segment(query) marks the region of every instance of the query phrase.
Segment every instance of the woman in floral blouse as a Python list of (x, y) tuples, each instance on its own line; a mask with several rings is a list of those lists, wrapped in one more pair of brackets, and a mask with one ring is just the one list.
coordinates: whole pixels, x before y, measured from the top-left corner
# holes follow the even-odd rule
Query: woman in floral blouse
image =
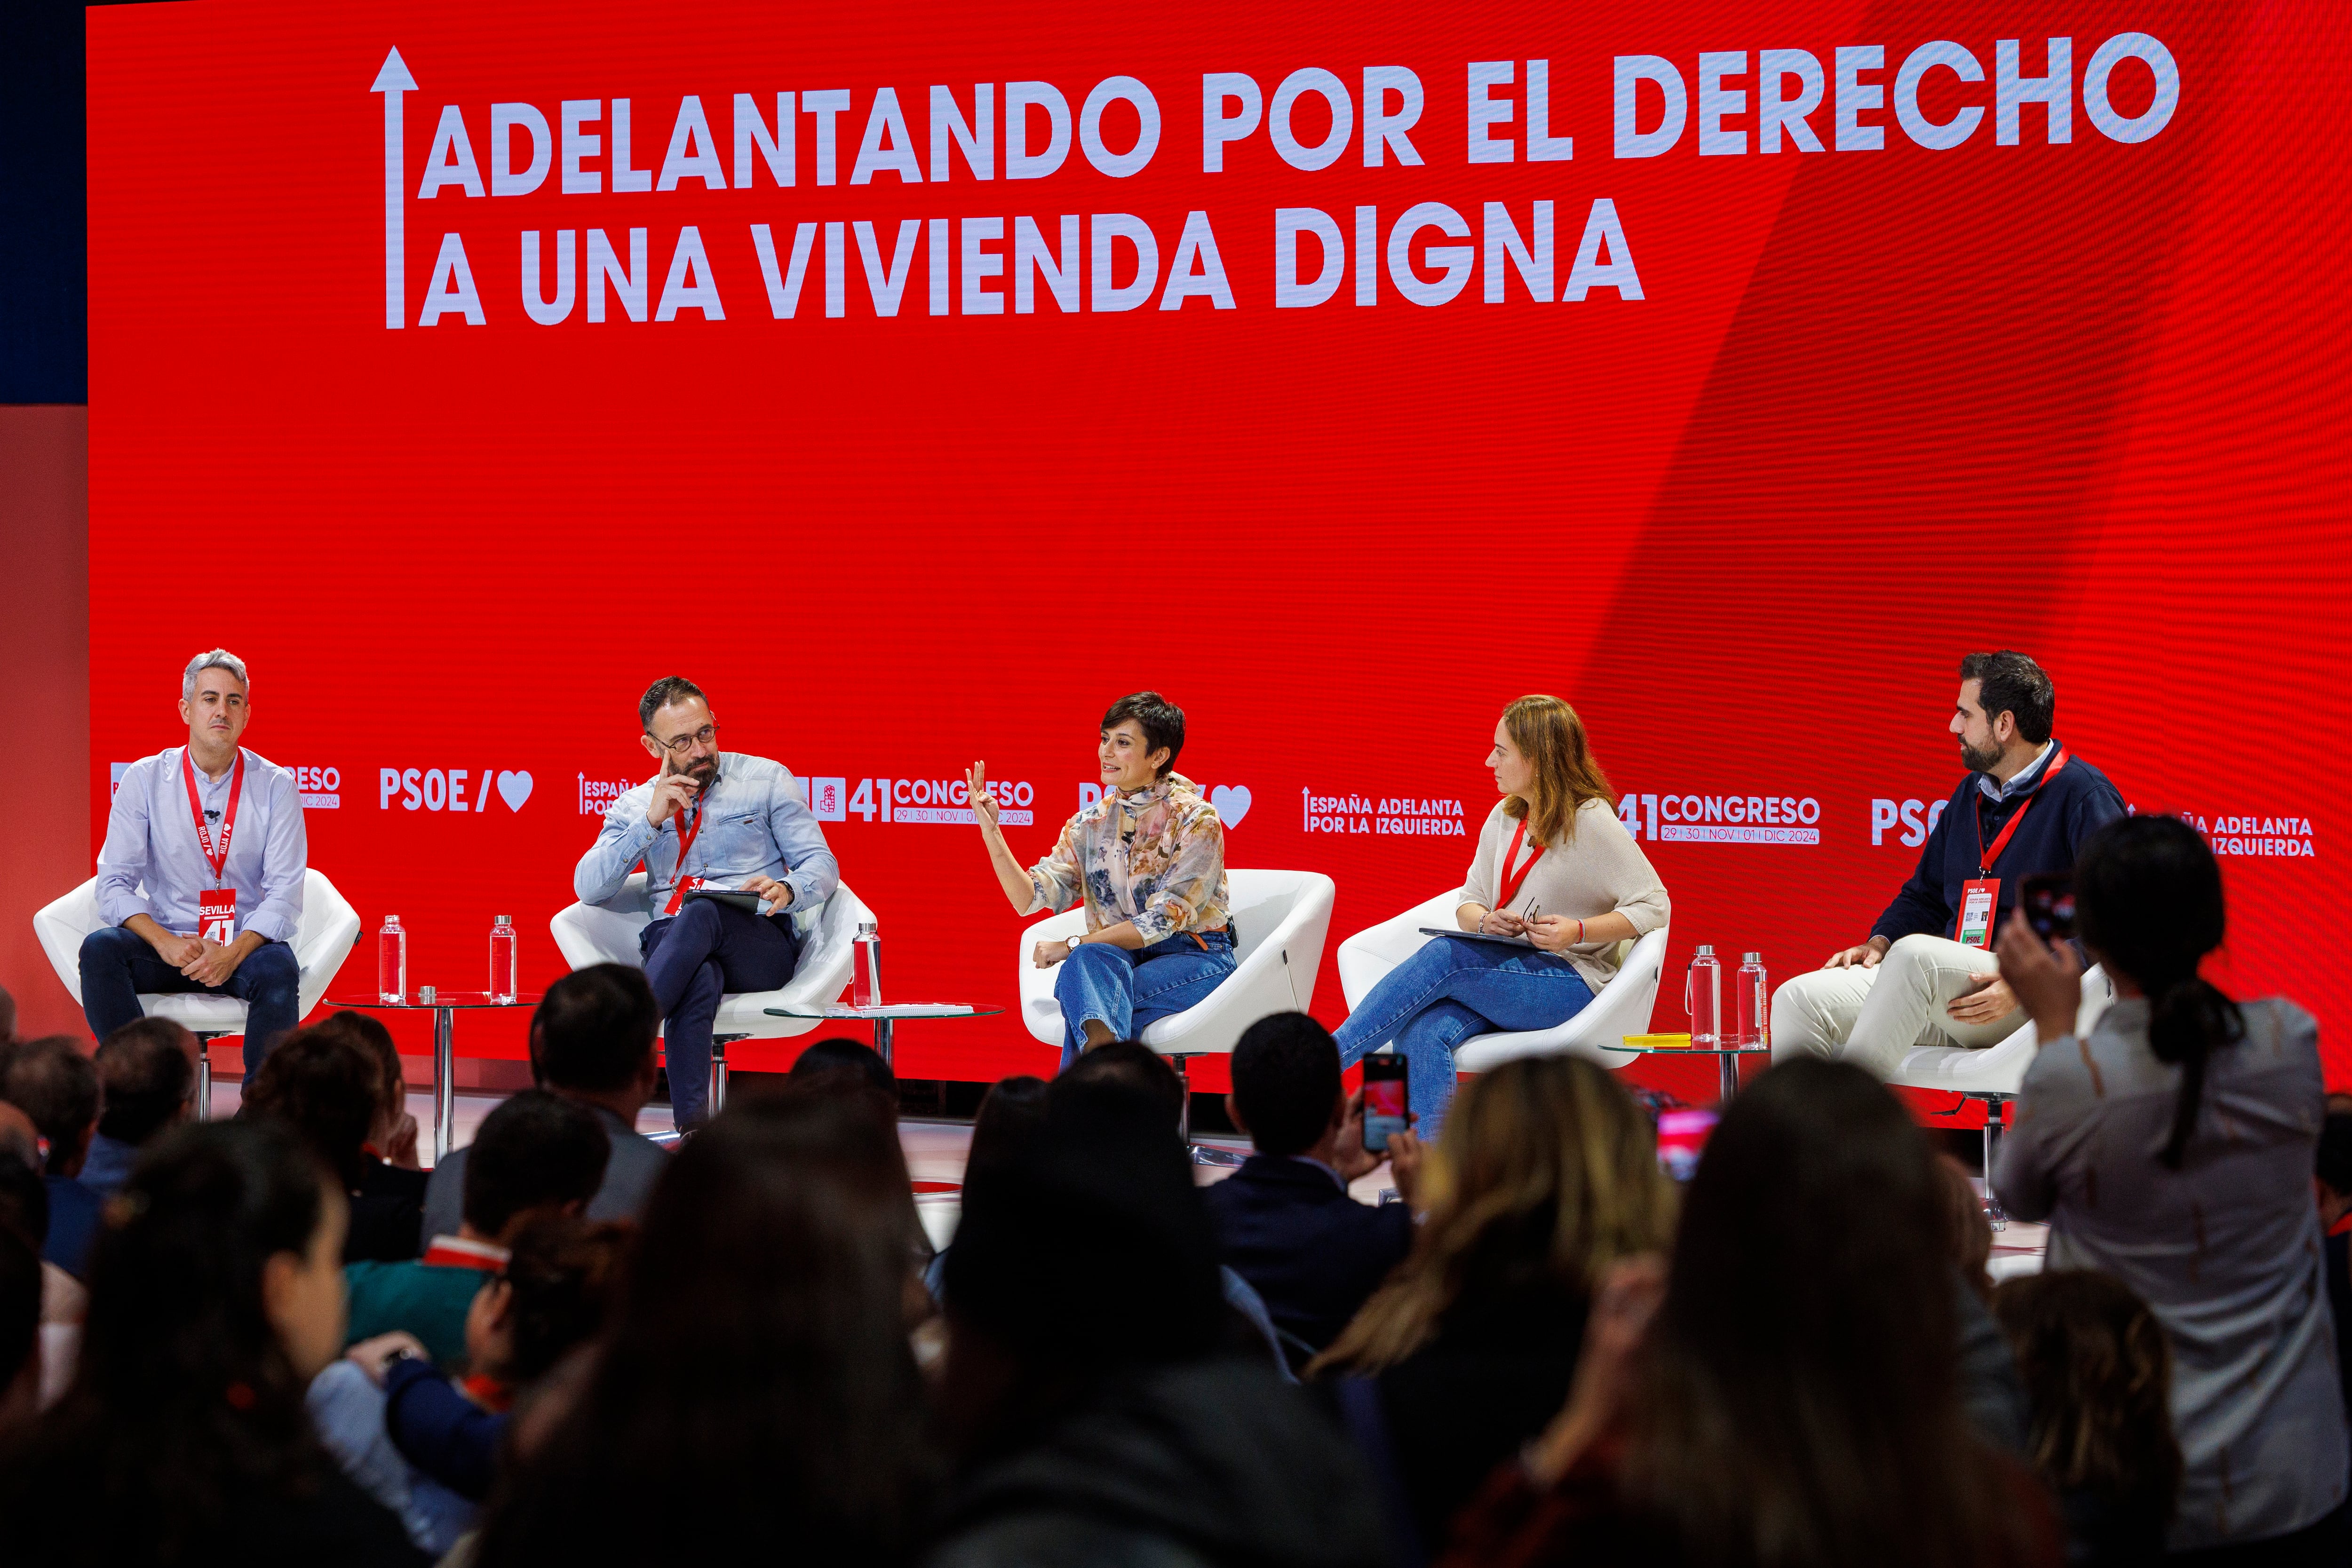
[(1183, 711), (1149, 690), (1122, 698), (1104, 716), (1097, 747), (1104, 796), (1067, 821), (1051, 854), (1024, 870), (1005, 841), (981, 762), (969, 770), (968, 789), (999, 882), (1017, 914), (1026, 915), (1084, 904), (1087, 929), (1077, 939), (1038, 942), (1032, 959), (1040, 968), (1064, 965), (1055, 988), (1065, 1018), (1064, 1068), (1092, 1045), (1137, 1037), (1149, 1023), (1200, 1003), (1235, 967), (1221, 822), (1199, 787), (1171, 769), (1185, 737)]

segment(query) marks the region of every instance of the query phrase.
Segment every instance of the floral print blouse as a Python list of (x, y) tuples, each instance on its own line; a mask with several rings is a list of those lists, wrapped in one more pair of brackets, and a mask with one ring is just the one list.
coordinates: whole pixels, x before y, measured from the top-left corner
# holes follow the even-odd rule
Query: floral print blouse
[(1227, 925), (1229, 892), (1224, 866), (1222, 822), (1197, 784), (1174, 773), (1144, 789), (1125, 795), (1114, 791), (1069, 819), (1054, 850), (1030, 871), (1036, 909), (1066, 910), (1083, 897), (1088, 933), (1131, 920), (1147, 946), (1183, 933), (1217, 930)]

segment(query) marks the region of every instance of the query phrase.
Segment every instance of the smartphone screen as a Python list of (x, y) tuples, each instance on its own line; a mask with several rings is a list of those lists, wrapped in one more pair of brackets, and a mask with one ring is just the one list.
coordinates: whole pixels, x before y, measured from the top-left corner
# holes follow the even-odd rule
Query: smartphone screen
[(1658, 1118), (1656, 1145), (1659, 1163), (1666, 1174), (1678, 1183), (1686, 1183), (1695, 1176), (1706, 1141), (1719, 1119), (1717, 1112), (1701, 1107), (1661, 1111)]
[(1363, 1063), (1363, 1147), (1370, 1153), (1385, 1153), (1391, 1135), (1408, 1129), (1407, 1060), (1400, 1055), (1383, 1054), (1366, 1057)]
[(2075, 898), (2073, 871), (2032, 873), (2022, 879), (2020, 891), (2021, 902), (2029, 924), (2046, 943), (2073, 938), (2075, 928)]

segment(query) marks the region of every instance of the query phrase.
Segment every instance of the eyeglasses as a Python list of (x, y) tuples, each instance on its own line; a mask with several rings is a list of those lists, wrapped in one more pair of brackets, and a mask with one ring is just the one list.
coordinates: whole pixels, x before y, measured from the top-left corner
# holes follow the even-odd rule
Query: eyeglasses
[(683, 757), (696, 745), (708, 746), (713, 742), (718, 733), (718, 726), (714, 722), (704, 725), (697, 730), (665, 741), (655, 736), (656, 743), (674, 755)]

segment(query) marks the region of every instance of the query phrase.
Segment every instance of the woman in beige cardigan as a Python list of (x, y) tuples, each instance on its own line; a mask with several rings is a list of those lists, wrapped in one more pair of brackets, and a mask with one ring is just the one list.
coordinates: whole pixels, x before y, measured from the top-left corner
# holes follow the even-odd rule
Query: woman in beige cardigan
[(1665, 925), (1670, 912), (1667, 894), (1646, 857), (1616, 816), (1608, 781), (1592, 757), (1582, 723), (1570, 705), (1549, 695), (1529, 695), (1509, 704), (1496, 727), (1489, 763), (1503, 798), (1484, 823), (1454, 919), (1465, 932), (1525, 939), (1528, 947), (1464, 937), (1433, 937), (1380, 982), (1336, 1033), (1343, 1067), (1391, 1042), (1408, 1060), (1412, 1106), (1423, 1138), (1435, 1136), (1454, 1088), (1454, 1047), (1469, 1035), (1552, 1029), (1580, 1012), (1616, 973), (1615, 944)]

